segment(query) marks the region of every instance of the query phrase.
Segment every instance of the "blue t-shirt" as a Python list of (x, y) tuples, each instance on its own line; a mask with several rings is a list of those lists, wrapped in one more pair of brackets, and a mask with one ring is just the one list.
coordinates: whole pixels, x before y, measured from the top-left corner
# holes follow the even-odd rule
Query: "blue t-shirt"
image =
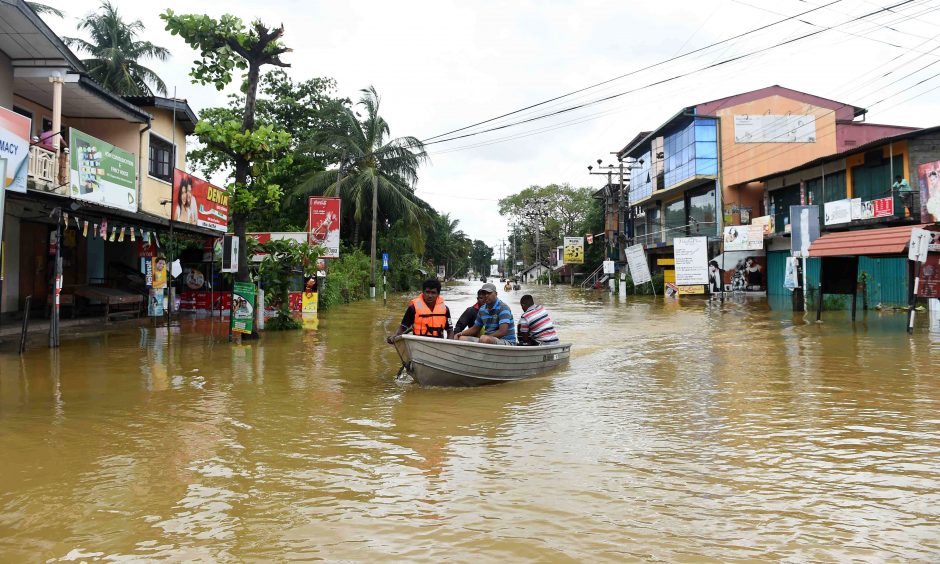
[(497, 298), (496, 302), (491, 307), (485, 304), (481, 306), (475, 322), (476, 326), (485, 328), (485, 334), (490, 336), (498, 330), (501, 324), (508, 324), (508, 333), (500, 338), (510, 342), (516, 343), (515, 328), (511, 311), (508, 305)]

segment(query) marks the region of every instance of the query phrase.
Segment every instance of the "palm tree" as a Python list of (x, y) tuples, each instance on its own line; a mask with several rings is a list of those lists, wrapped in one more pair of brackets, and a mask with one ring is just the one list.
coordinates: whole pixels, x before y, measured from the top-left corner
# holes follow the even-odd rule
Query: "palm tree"
[(151, 95), (154, 90), (165, 95), (167, 91), (166, 85), (154, 71), (138, 63), (139, 60), (152, 58), (164, 62), (169, 56), (169, 51), (148, 41), (137, 41), (136, 36), (145, 30), (141, 21), (125, 22), (119, 15), (117, 9), (107, 0), (103, 0), (99, 13), (91, 13), (78, 23), (77, 30), (89, 32), (91, 42), (78, 38), (63, 38), (68, 45), (82, 51), (89, 53), (92, 57), (82, 61), (88, 71), (89, 76), (105, 88), (116, 94), (126, 96), (142, 96)]
[(379, 206), (390, 219), (402, 218), (408, 226), (413, 238), (421, 235), (421, 226), (428, 218), (427, 205), (415, 196), (413, 186), (417, 179), (418, 167), (428, 159), (423, 145), (417, 138), (409, 136), (388, 140), (389, 125), (379, 114), (380, 98), (373, 86), (363, 90), (358, 105), (364, 108), (364, 116), (347, 107), (343, 112), (340, 131), (326, 132), (323, 136), (323, 142), (334, 155), (339, 155), (339, 171), (321, 171), (313, 173), (301, 182), (295, 191), (295, 195), (324, 194), (341, 197), (346, 206), (352, 205), (356, 232), (367, 208), (367, 201), (371, 200), (371, 289), (375, 287), (376, 232)]
[(27, 4), (37, 15), (48, 14), (54, 15), (60, 18), (64, 18), (64, 13), (60, 10), (51, 6), (35, 2), (26, 2)]

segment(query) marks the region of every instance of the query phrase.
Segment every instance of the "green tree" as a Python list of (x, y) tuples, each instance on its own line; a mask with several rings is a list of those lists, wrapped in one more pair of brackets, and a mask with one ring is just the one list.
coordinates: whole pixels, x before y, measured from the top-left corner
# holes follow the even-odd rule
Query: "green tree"
[(471, 266), (476, 273), (482, 274), (488, 276), (490, 269), (489, 267), (492, 261), (493, 253), (493, 249), (480, 240), (474, 240), (472, 243), (472, 249), (470, 254), (471, 258)]
[[(564, 236), (582, 236), (589, 232), (595, 232), (599, 228), (591, 223), (596, 221), (596, 215), (592, 215), (598, 207), (598, 201), (593, 198), (594, 188), (575, 188), (567, 184), (551, 184), (546, 186), (532, 186), (499, 201), (500, 214), (509, 218), (520, 226), (519, 240), (525, 262), (529, 264), (535, 260), (535, 231), (539, 231), (539, 245), (542, 250), (541, 255), (543, 259), (546, 255), (545, 249), (551, 249), (561, 244)], [(541, 215), (533, 216), (534, 208), (531, 202), (537, 199), (542, 200)]]
[(64, 17), (64, 13), (60, 10), (51, 6), (36, 2), (25, 2), (37, 15), (50, 14), (62, 18)]
[(126, 96), (140, 96), (151, 95), (154, 90), (161, 94), (166, 94), (167, 90), (164, 82), (153, 70), (140, 64), (140, 60), (153, 59), (165, 62), (170, 55), (169, 51), (148, 41), (137, 41), (137, 36), (145, 31), (142, 21), (124, 22), (117, 10), (108, 0), (103, 0), (99, 12), (89, 14), (77, 24), (77, 29), (88, 33), (90, 41), (79, 38), (62, 38), (69, 46), (88, 53), (91, 57), (82, 60), (91, 78), (108, 90), (116, 94)]
[(294, 241), (273, 239), (263, 244), (257, 244), (253, 238), (249, 238), (252, 256), (259, 250), (265, 254), (258, 266), (258, 272), (262, 279), (263, 286), (266, 290), (266, 301), (277, 309), (276, 317), (267, 325), (272, 330), (300, 329), (301, 324), (294, 319), (290, 309), (289, 298), (290, 287), (293, 280), (314, 270), (318, 258), (325, 251), (322, 247)]
[(388, 138), (390, 130), (388, 123), (380, 114), (380, 97), (374, 88), (363, 89), (358, 105), (363, 109), (362, 119), (352, 107), (344, 109), (342, 122), (337, 130), (326, 132), (322, 137), (322, 146), (334, 152), (340, 171), (321, 171), (313, 173), (298, 188), (296, 195), (327, 194), (342, 197), (344, 206), (352, 206), (355, 234), (358, 234), (364, 214), (371, 211), (370, 286), (375, 287), (375, 261), (378, 214), (380, 205), (391, 217), (404, 219), (416, 249), (423, 247), (423, 233), (421, 226), (428, 218), (428, 206), (413, 194), (419, 166), (428, 159), (423, 144), (415, 137)]
[[(190, 73), (195, 83), (212, 84), (220, 91), (230, 84), (236, 69), (245, 72), (241, 90), (245, 97), (240, 120), (232, 119), (232, 115), (221, 111), (214, 114), (212, 120), (200, 121), (196, 128), (196, 134), (200, 141), (217, 154), (220, 161), (231, 164), (233, 182), (230, 188), (230, 201), (235, 234), (244, 242), (249, 215), (261, 203), (278, 209), (281, 197), (281, 187), (273, 180), (291, 165), (292, 157), (288, 151), (292, 142), (291, 135), (280, 126), (272, 124), (256, 125), (256, 102), (261, 69), (266, 66), (289, 67), (279, 57), (291, 50), (280, 41), (284, 31), (283, 25), (272, 30), (257, 20), (248, 27), (236, 16), (224, 15), (217, 20), (205, 15), (177, 15), (169, 10), (160, 15), (170, 32), (181, 37), (200, 54)], [(248, 281), (247, 244), (239, 247), (239, 280)]]

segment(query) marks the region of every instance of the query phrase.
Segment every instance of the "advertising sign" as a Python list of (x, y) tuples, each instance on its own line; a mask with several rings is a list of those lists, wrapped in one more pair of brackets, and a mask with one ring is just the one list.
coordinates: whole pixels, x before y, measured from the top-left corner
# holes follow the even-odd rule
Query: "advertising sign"
[(704, 285), (708, 284), (708, 268), (707, 237), (681, 237), (673, 239), (676, 279), (676, 286)]
[(70, 128), (70, 193), (73, 198), (92, 202), (136, 213), (138, 207), (136, 192), (136, 157), (132, 154), (104, 141), (86, 134), (74, 128)]
[(172, 198), (171, 219), (179, 222), (192, 224), (222, 232), (226, 232), (228, 219), (228, 194), (223, 190), (210, 184), (206, 181), (178, 169), (174, 169), (174, 176)]
[(8, 190), (25, 193), (27, 189), (28, 160), (31, 123), (30, 119), (7, 109), (0, 107), (0, 159), (5, 159), (7, 163), (6, 171), (0, 184)]
[(165, 313), (164, 303), (165, 297), (165, 288), (157, 289), (152, 289), (149, 290), (148, 311), (148, 316), (155, 317), (163, 316)]
[(693, 285), (691, 286), (677, 286), (678, 295), (701, 295), (705, 294), (705, 286), (699, 285)]
[(564, 237), (564, 264), (583, 264), (584, 260), (584, 237)]
[(602, 262), (603, 268), (603, 274), (615, 274), (615, 265), (614, 261), (610, 260), (606, 260)]
[(871, 202), (873, 209), (873, 218), (890, 217), (894, 215), (894, 199), (890, 196), (885, 198), (876, 199)]
[(790, 256), (792, 257), (786, 257), (786, 263), (784, 281), (784, 287), (792, 290), (800, 287), (800, 282), (798, 274), (797, 261), (796, 257)]
[(389, 269), (389, 256), (387, 252), (383, 253), (382, 254), (382, 270), (384, 271), (388, 271)]
[(925, 262), (921, 267), (920, 275), (917, 286), (917, 296), (924, 298), (940, 298), (940, 253), (929, 253)]
[(791, 233), (791, 254), (795, 257), (804, 257), (808, 255), (810, 245), (820, 236), (820, 232), (818, 206), (813, 205), (811, 206), (790, 206), (790, 215), (792, 228)]
[(909, 253), (908, 257), (910, 261), (923, 262), (927, 260), (929, 248), (932, 238), (932, 233), (922, 229), (912, 228), (909, 244)]
[(734, 133), (735, 143), (814, 143), (816, 139), (816, 115), (786, 115), (758, 114), (756, 115), (734, 115)]
[(940, 160), (930, 162), (918, 165), (917, 169), (920, 192), (921, 214), (921, 222), (925, 223), (940, 222)]
[(304, 288), (301, 294), (301, 298), (302, 302), (301, 307), (301, 312), (304, 314), (316, 314), (318, 310), (318, 283), (316, 275), (309, 275), (305, 277), (304, 284)]
[(637, 244), (631, 246), (626, 249), (625, 253), (632, 280), (635, 285), (647, 283), (651, 281), (651, 277), (648, 263), (644, 248), (642, 244)]
[(770, 215), (765, 216), (761, 216), (752, 218), (750, 224), (753, 225), (759, 225), (762, 227), (764, 236), (773, 236), (774, 232), (774, 216)]
[(310, 244), (322, 245), (325, 249), (323, 258), (338, 258), (340, 246), (340, 216), (341, 202), (339, 198), (310, 197), (308, 207), (308, 231)]
[(845, 223), (849, 223), (852, 219), (852, 205), (850, 199), (836, 200), (838, 201), (826, 202), (824, 205), (824, 225), (833, 225)]
[(234, 301), (232, 305), (233, 316), (231, 321), (232, 323), (232, 331), (240, 333), (252, 333), (254, 323), (255, 285), (250, 282), (234, 282)]
[(494, 264), (491, 264), (490, 267), (490, 274), (488, 274), (492, 277), (495, 277), (499, 275), (498, 265)]
[(725, 251), (754, 250), (760, 250), (764, 248), (763, 232), (764, 226), (760, 224), (752, 224), (750, 225), (728, 226), (724, 228), (723, 238)]
[(167, 274), (167, 260), (163, 257), (154, 257), (150, 259), (151, 261), (151, 287), (155, 289), (162, 289), (166, 288), (168, 279)]
[(446, 269), (445, 265), (438, 265), (437, 272), (437, 277), (442, 280), (446, 280)]

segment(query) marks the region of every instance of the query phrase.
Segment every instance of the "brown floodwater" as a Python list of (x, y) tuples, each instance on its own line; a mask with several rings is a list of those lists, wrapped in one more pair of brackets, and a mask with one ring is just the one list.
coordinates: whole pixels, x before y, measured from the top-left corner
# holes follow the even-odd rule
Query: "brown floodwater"
[[(730, 300), (721, 304), (690, 297), (678, 303), (540, 286), (528, 288), (553, 313), (563, 340), (575, 343), (569, 367), (533, 380), (474, 389), (422, 389), (395, 378), (399, 359), (382, 340), (387, 328), (396, 326), (408, 297), (349, 305), (320, 315), (318, 329), (266, 335), (258, 342), (230, 346), (222, 324), (184, 318), (178, 328), (121, 325), (63, 338), (60, 351), (35, 346), (23, 357), (0, 351), (0, 561), (144, 560), (267, 561), (299, 559), (428, 561), (741, 560), (940, 560), (940, 339), (931, 337), (922, 318), (913, 338), (904, 333), (904, 315), (870, 312), (853, 325), (844, 313), (827, 313), (823, 324), (811, 324), (762, 300)], [(477, 284), (463, 283), (445, 292), (456, 317), (469, 302)], [(502, 293), (518, 316), (520, 292)]]

